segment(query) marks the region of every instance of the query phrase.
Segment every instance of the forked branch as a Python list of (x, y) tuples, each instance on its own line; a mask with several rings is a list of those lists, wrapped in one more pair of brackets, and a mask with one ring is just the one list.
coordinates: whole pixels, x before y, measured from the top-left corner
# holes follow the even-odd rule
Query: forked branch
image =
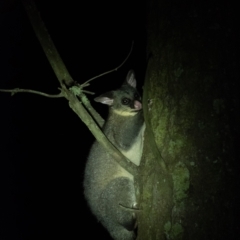
[[(88, 127), (94, 136), (114, 158), (123, 168), (128, 169), (129, 172), (135, 175), (137, 174), (137, 167), (126, 158), (106, 137), (100, 129), (104, 121), (92, 107), (85, 94), (86, 90), (83, 90), (84, 87), (88, 86), (90, 81), (114, 71), (121, 67), (127, 60), (132, 50), (132, 46), (130, 52), (125, 60), (116, 68), (112, 70), (106, 72), (95, 77), (90, 79), (81, 85), (76, 83), (72, 78), (67, 70), (67, 69), (55, 47), (47, 30), (43, 22), (35, 4), (34, 0), (21, 0), (24, 6), (34, 30), (51, 66), (54, 71), (61, 86), (61, 92), (58, 94), (52, 95), (37, 91), (33, 90), (24, 89), (0, 90), (0, 91), (5, 92), (9, 92), (13, 94), (11, 95), (21, 92), (25, 92), (37, 94), (47, 97), (57, 98), (60, 97), (64, 97), (69, 100), (69, 105), (72, 109), (81, 119)], [(79, 88), (78, 94), (75, 94), (72, 89), (73, 86)], [(78, 100), (77, 95), (81, 100), (81, 102)]]

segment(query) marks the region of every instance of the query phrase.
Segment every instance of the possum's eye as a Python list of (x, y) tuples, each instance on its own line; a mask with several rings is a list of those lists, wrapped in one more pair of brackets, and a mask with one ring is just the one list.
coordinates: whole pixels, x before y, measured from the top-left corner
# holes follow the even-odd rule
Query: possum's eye
[(123, 98), (122, 100), (122, 104), (125, 105), (129, 105), (131, 101), (129, 98)]

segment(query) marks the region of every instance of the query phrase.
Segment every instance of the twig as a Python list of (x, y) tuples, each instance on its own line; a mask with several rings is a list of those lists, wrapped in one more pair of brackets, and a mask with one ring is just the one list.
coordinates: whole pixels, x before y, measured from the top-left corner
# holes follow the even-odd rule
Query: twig
[(49, 94), (42, 92), (29, 89), (22, 89), (16, 88), (14, 89), (0, 89), (0, 92), (10, 92), (12, 96), (17, 93), (22, 92), (31, 93), (40, 95), (51, 98), (60, 98), (65, 96), (63, 95), (61, 91), (59, 94)]
[(87, 94), (94, 95), (95, 93), (90, 91), (84, 90), (82, 90), (82, 92)]
[(92, 78), (88, 80), (82, 84), (81, 85), (82, 88), (86, 87), (86, 85), (88, 86), (87, 84), (91, 81), (97, 78), (101, 77), (114, 71), (116, 71), (126, 62), (130, 55), (132, 51), (134, 43), (134, 42), (133, 40), (131, 47), (131, 48), (127, 56), (123, 62), (117, 67), (113, 69), (103, 73)]

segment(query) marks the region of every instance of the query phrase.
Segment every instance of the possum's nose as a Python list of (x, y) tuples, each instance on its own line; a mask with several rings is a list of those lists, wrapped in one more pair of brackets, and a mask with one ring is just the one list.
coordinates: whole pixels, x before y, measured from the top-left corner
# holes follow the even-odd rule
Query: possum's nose
[(141, 110), (142, 109), (142, 105), (139, 101), (135, 100), (134, 103), (134, 108), (137, 110)]

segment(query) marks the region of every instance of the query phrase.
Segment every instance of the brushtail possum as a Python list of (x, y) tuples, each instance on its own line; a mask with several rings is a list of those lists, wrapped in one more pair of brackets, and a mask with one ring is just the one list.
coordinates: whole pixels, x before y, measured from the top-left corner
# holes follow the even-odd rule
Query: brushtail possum
[[(84, 180), (84, 194), (92, 212), (102, 224), (109, 232), (112, 238), (116, 240), (131, 240), (135, 239), (134, 227), (136, 219), (134, 211), (130, 211), (136, 206), (136, 198), (134, 186), (134, 177), (125, 169), (120, 166), (106, 150), (96, 140), (90, 151), (86, 165)], [(143, 140), (143, 135), (145, 126), (143, 116), (141, 98), (136, 89), (136, 81), (134, 72), (131, 69), (128, 73), (125, 81), (119, 89), (105, 93), (96, 98), (95, 101), (109, 105), (109, 115), (103, 127), (103, 131), (107, 138), (131, 161), (136, 165), (139, 166), (142, 154)]]

